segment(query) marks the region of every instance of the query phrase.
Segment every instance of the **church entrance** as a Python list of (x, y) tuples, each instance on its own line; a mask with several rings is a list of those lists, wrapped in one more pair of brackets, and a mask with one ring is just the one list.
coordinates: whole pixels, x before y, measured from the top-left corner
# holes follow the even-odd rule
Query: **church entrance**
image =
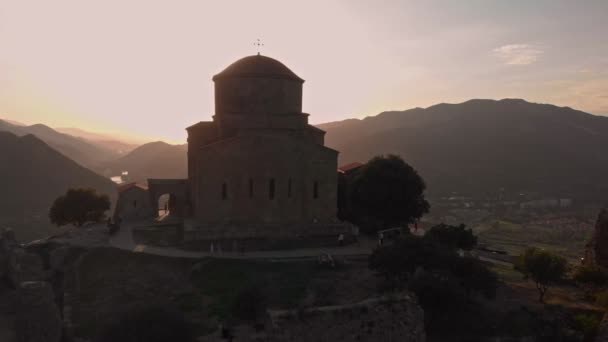
[(158, 197), (157, 217), (161, 218), (168, 217), (172, 214), (177, 214), (176, 210), (176, 198), (174, 194), (167, 193)]

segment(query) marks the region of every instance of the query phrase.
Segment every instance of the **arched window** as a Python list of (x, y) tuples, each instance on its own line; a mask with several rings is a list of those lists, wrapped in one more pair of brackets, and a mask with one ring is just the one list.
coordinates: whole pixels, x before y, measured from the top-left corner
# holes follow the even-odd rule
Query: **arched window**
[(228, 198), (228, 194), (227, 183), (225, 182), (223, 183), (222, 184), (222, 190), (221, 197), (222, 195), (222, 200), (226, 200)]
[(269, 199), (273, 200), (275, 197), (275, 179), (273, 178), (269, 180)]
[(254, 194), (254, 183), (253, 179), (250, 178), (249, 181), (249, 197), (252, 198), (253, 198)]
[(313, 198), (316, 199), (319, 197), (319, 185), (318, 181), (314, 181), (313, 186)]
[(287, 195), (287, 197), (290, 198), (292, 197), (292, 180), (290, 177), (288, 180)]

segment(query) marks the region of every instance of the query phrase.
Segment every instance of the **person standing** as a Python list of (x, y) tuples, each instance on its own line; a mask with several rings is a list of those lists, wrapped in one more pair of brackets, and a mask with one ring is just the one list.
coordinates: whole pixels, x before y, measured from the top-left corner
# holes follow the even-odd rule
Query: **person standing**
[(353, 225), (351, 230), (352, 232), (353, 237), (355, 241), (358, 245), (360, 244), (359, 241), (359, 227), (355, 225)]

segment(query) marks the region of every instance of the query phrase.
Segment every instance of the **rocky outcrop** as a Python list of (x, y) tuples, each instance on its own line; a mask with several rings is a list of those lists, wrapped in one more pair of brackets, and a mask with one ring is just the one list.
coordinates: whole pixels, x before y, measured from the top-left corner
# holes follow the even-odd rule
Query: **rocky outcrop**
[(358, 303), (347, 305), (319, 307), (299, 311), (271, 312), (272, 328), (267, 340), (275, 342), (284, 342), (288, 341), (297, 342), (346, 341), (390, 341), (421, 342), (425, 341), (424, 320), (424, 314), (415, 297), (409, 294), (402, 294), (393, 296), (369, 299)]
[(57, 342), (61, 340), (63, 327), (62, 317), (63, 297), (63, 279), (69, 253), (69, 248), (61, 245), (53, 245), (44, 240), (29, 246), (24, 246), (17, 243), (12, 230), (3, 230), (0, 236), (0, 281), (6, 281), (16, 294), (16, 300), (14, 306), (15, 317), (14, 332), (19, 342)]
[(18, 300), (16, 313), (17, 313), (15, 325), (17, 336), (19, 342), (59, 342), (62, 337), (62, 328), (63, 324), (61, 319), (59, 310), (55, 303), (53, 290), (48, 282), (40, 281), (29, 281), (20, 283), (18, 290)]
[(599, 266), (601, 267), (608, 268), (608, 209), (603, 209), (599, 214), (597, 219), (592, 238), (586, 247), (585, 259), (584, 260), (586, 264)]
[(8, 277), (10, 260), (11, 262), (12, 253), (16, 246), (18, 245), (16, 241), (14, 232), (10, 229), (5, 229), (0, 232), (0, 279), (3, 278)]

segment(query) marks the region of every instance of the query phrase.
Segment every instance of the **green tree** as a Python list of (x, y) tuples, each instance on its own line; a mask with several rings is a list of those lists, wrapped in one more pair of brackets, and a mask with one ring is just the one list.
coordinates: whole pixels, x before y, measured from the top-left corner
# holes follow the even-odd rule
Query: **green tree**
[(424, 196), (424, 192), (426, 188), (425, 182), (415, 169), (405, 162), (401, 157), (394, 155), (378, 156), (371, 159), (357, 174), (352, 183), (351, 201), (354, 211), (350, 220), (359, 225), (366, 231), (372, 233), (382, 229), (397, 225), (412, 223), (428, 212), (430, 207)]
[(52, 223), (61, 226), (71, 224), (79, 227), (88, 222), (101, 222), (105, 217), (105, 212), (110, 209), (110, 201), (108, 196), (99, 194), (93, 189), (69, 189), (66, 194), (59, 197), (53, 203), (49, 212), (49, 217)]
[(425, 238), (434, 243), (436, 243), (444, 247), (455, 249), (460, 249), (470, 251), (477, 245), (477, 238), (470, 229), (467, 229), (465, 225), (461, 224), (457, 226), (442, 224), (440, 224), (433, 227), (425, 234)]
[(539, 301), (543, 304), (545, 295), (551, 285), (561, 280), (564, 276), (567, 270), (567, 261), (562, 257), (545, 250), (540, 249), (533, 247), (529, 247), (520, 257), (519, 264), (519, 268), (522, 273), (534, 281), (539, 293)]

